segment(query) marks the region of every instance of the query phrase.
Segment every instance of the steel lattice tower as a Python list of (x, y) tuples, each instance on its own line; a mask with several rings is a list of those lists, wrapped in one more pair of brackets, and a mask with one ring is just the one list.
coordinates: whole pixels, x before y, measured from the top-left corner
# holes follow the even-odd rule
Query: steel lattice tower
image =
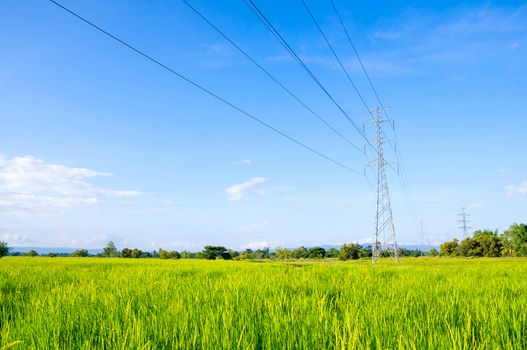
[(457, 222), (461, 224), (458, 228), (463, 230), (463, 238), (464, 240), (467, 236), (467, 232), (471, 227), (470, 228), (467, 224), (471, 222), (466, 218), (471, 215), (466, 212), (466, 208), (462, 207), (464, 208), (461, 208), (461, 213), (457, 215), (462, 218)]
[(389, 122), (389, 119), (382, 117), (381, 108), (377, 107), (373, 109), (373, 118), (370, 122), (376, 125), (376, 135), (375, 142), (377, 159), (371, 165), (376, 166), (377, 170), (377, 196), (376, 207), (375, 232), (372, 247), (372, 263), (376, 263), (380, 257), (383, 251), (389, 252), (390, 256), (394, 258), (396, 262), (399, 260), (398, 248), (397, 244), (395, 228), (390, 200), (389, 190), (387, 180), (385, 167), (388, 163), (384, 157), (384, 144), (391, 141), (385, 138), (382, 127), (384, 123)]

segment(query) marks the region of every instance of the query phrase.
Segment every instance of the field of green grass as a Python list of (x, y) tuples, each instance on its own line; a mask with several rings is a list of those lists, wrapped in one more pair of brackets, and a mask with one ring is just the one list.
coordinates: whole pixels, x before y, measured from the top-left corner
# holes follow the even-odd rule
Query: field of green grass
[(0, 259), (0, 349), (172, 349), (176, 348), (213, 349), (521, 349), (527, 349), (527, 259), (473, 259), (434, 258), (403, 259), (397, 266), (388, 259), (373, 267), (369, 261), (273, 262), (211, 261), (187, 260), (67, 258), (35, 258), (10, 257)]

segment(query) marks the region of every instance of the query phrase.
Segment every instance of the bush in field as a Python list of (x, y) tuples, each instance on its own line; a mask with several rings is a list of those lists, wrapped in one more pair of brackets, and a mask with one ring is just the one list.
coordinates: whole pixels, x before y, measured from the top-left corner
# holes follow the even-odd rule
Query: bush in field
[(9, 251), (9, 247), (8, 247), (7, 243), (3, 242), (0, 242), (0, 258), (7, 255)]

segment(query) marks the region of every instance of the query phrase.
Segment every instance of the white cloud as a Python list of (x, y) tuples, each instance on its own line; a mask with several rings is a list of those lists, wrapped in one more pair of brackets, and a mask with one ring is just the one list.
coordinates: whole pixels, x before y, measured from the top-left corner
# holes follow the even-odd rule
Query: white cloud
[(28, 241), (28, 237), (23, 235), (6, 233), (0, 236), (0, 241), (4, 241), (10, 243), (15, 242), (19, 243), (20, 242), (26, 242)]
[(241, 200), (248, 197), (252, 195), (263, 195), (267, 192), (265, 190), (258, 187), (258, 185), (262, 184), (268, 181), (268, 179), (264, 177), (254, 177), (249, 180), (244, 182), (240, 184), (236, 184), (231, 186), (225, 190), (227, 194), (229, 201), (236, 201)]
[[(386, 42), (387, 49), (377, 53), (375, 57), (401, 68), (400, 74), (429, 74), (434, 71), (429, 70), (428, 65), (440, 66), (444, 68), (453, 69), (452, 74), (456, 76), (463, 71), (460, 67), (489, 60), (495, 61), (497, 55), (509, 55), (504, 47), (514, 50), (523, 50), (522, 42), (527, 31), (527, 5), (516, 8), (490, 5), (478, 5), (474, 6), (460, 5), (441, 12), (434, 12), (411, 9), (399, 14), (393, 18), (384, 18), (370, 35), (377, 41)], [(368, 62), (369, 58), (366, 54), (362, 61)]]
[(243, 159), (241, 160), (240, 160), (233, 162), (233, 164), (238, 165), (248, 165), (252, 164), (252, 161), (249, 159)]
[(521, 196), (527, 195), (527, 180), (525, 181), (524, 181), (517, 186), (514, 186), (510, 185), (505, 188), (507, 195), (511, 196), (516, 195), (523, 195)]
[(60, 212), (64, 209), (96, 205), (101, 197), (126, 198), (138, 196), (141, 192), (128, 190), (124, 191), (97, 187), (88, 181), (93, 178), (103, 176), (111, 176), (113, 175), (83, 168), (76, 168), (47, 163), (40, 159), (30, 156), (24, 156), (14, 157), (9, 159), (0, 154), (0, 213), (17, 213), (26, 212), (47, 214)]
[(242, 249), (250, 249), (254, 250), (269, 247), (271, 246), (270, 242), (265, 241), (261, 241), (259, 242), (251, 242), (244, 245), (242, 245)]

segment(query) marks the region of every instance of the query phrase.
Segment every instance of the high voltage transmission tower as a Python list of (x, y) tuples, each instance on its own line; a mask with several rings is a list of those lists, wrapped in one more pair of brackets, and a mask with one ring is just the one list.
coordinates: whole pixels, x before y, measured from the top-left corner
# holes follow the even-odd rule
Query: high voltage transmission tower
[(421, 248), (420, 246), (421, 255), (423, 255), (423, 250), (424, 250), (426, 245), (425, 234), (423, 221), (421, 219), (420, 224), (420, 240)]
[(461, 213), (457, 215), (462, 218), (457, 222), (461, 224), (458, 228), (463, 230), (463, 239), (467, 237), (467, 231), (472, 227), (467, 226), (468, 222), (469, 223), (471, 222), (466, 218), (471, 215), (467, 213), (465, 207), (461, 208)]
[(383, 145), (391, 140), (384, 138), (384, 134), (382, 129), (383, 123), (389, 122), (389, 119), (382, 117), (381, 108), (377, 107), (372, 110), (373, 119), (369, 121), (376, 126), (376, 135), (375, 142), (377, 159), (369, 164), (377, 167), (377, 196), (376, 207), (375, 232), (372, 247), (372, 263), (376, 263), (384, 251), (388, 252), (397, 262), (399, 260), (398, 249), (389, 192), (385, 167), (388, 163), (385, 159)]

